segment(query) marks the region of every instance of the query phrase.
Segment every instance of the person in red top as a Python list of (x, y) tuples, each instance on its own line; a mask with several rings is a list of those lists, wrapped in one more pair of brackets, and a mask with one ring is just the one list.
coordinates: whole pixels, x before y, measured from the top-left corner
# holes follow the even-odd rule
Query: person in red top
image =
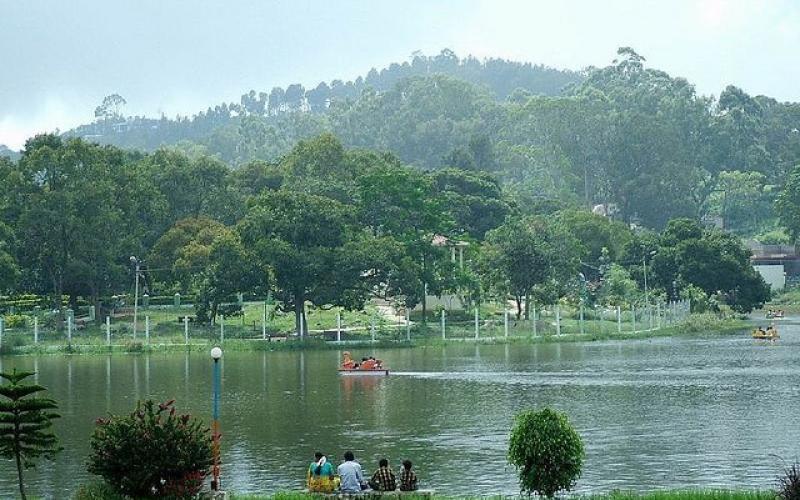
[(343, 361), (341, 367), (344, 369), (353, 369), (355, 368), (355, 364), (353, 360), (352, 361), (350, 352), (346, 351), (343, 354)]
[(364, 370), (372, 370), (376, 368), (377, 363), (375, 359), (373, 358), (367, 358), (362, 361), (361, 365), (361, 369)]

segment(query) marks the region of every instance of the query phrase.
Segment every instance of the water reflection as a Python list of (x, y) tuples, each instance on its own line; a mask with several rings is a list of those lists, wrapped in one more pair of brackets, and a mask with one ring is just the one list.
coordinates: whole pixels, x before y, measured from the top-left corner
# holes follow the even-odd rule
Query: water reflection
[[(457, 493), (516, 493), (514, 472), (505, 462), (508, 432), (515, 411), (549, 404), (569, 413), (587, 444), (587, 463), (579, 487), (584, 491), (605, 491), (615, 488), (650, 489), (668, 487), (770, 487), (781, 464), (772, 454), (790, 459), (798, 454), (797, 442), (800, 387), (793, 383), (800, 374), (796, 353), (800, 344), (798, 327), (785, 327), (780, 345), (758, 345), (746, 337), (659, 339), (640, 341), (495, 346), (467, 344), (409, 350), (374, 350), (394, 372), (390, 377), (340, 377), (335, 371), (341, 357), (340, 351), (226, 353), (221, 363), (223, 388), (222, 417), (224, 476), (226, 487), (239, 492), (301, 488), (308, 455), (320, 448), (338, 461), (344, 451), (351, 448), (370, 470), (383, 455), (396, 464), (406, 457), (414, 461), (425, 484)], [(211, 407), (211, 361), (206, 353), (179, 353), (168, 355), (0, 358), (0, 368), (38, 369), (40, 381), (61, 404), (63, 417), (56, 427), (66, 449), (55, 464), (31, 472), (35, 491), (43, 488), (58, 499), (86, 479), (85, 464), (94, 419), (105, 413), (129, 413), (139, 398), (169, 399), (179, 395), (178, 408), (209, 420)], [(0, 463), (0, 492), (13, 486), (13, 471), (7, 462)], [(464, 477), (476, 477), (476, 483), (463, 483)]]

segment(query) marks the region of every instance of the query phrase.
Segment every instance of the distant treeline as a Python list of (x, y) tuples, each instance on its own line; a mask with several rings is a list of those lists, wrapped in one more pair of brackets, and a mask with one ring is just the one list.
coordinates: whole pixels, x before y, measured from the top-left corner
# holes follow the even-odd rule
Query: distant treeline
[(730, 85), (717, 98), (699, 95), (688, 81), (646, 66), (644, 58), (629, 48), (622, 48), (612, 65), (577, 73), (495, 59), (482, 62), (472, 58), (460, 59), (448, 50), (434, 57), (416, 56), (410, 63), (396, 64), (351, 82), (322, 83), (310, 91), (299, 85), (242, 95), (241, 103), (221, 105), (190, 118), (166, 119), (123, 118), (117, 110), (103, 114), (97, 122), (71, 131), (70, 135), (148, 152), (165, 145), (184, 151), (192, 158), (210, 154), (236, 167), (252, 160), (277, 161), (301, 140), (327, 132), (336, 135), (345, 146), (391, 152), (404, 163), (431, 170), (453, 167), (490, 173), (531, 212), (546, 204), (552, 208), (602, 205), (601, 210), (625, 221), (659, 229), (674, 217), (701, 218), (746, 236), (759, 235), (764, 242), (788, 242), (788, 235), (779, 229), (774, 204), (792, 167), (800, 163), (800, 105), (752, 95)]

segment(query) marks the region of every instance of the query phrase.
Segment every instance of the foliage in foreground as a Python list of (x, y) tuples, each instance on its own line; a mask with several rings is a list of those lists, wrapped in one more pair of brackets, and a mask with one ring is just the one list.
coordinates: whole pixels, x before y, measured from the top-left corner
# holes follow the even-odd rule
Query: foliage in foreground
[(800, 465), (796, 462), (784, 470), (783, 476), (778, 479), (778, 488), (777, 495), (780, 500), (800, 500)]
[(52, 421), (60, 416), (50, 410), (57, 409), (57, 403), (50, 398), (28, 397), (46, 390), (43, 386), (36, 384), (27, 384), (21, 383), (27, 378), (34, 375), (34, 372), (18, 372), (15, 368), (12, 373), (0, 373), (0, 378), (7, 380), (8, 384), (0, 385), (0, 456), (15, 460), (18, 474), (18, 483), (21, 499), (26, 500), (23, 475), (23, 470), (34, 466), (36, 458), (43, 457), (50, 459), (60, 450), (55, 434), (51, 431)]
[(199, 491), (212, 463), (211, 430), (200, 421), (187, 414), (178, 415), (173, 401), (157, 404), (150, 400), (138, 403), (135, 412), (126, 416), (112, 416), (107, 419), (99, 419), (91, 440), (92, 451), (89, 460), (89, 472), (101, 476), (117, 493), (137, 497), (159, 497), (190, 498)]
[(508, 454), (509, 462), (517, 468), (521, 490), (526, 493), (535, 493), (551, 498), (561, 490), (570, 490), (580, 475), (585, 454), (581, 437), (571, 425), (566, 415), (548, 408), (538, 411), (523, 411), (516, 416), (510, 439)]

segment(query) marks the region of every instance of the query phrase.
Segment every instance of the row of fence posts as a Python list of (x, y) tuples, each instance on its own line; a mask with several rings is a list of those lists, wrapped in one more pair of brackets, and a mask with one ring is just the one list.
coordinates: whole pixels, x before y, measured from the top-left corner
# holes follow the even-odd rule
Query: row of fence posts
[[(658, 329), (680, 322), (687, 317), (692, 307), (688, 299), (661, 304), (650, 305), (638, 310), (635, 305), (630, 308), (631, 326), (630, 333)], [(557, 336), (562, 334), (562, 317), (560, 308), (557, 304), (553, 309), (555, 332)], [(531, 309), (532, 336), (538, 336), (538, 323), (541, 319), (541, 315), (537, 315), (537, 309), (534, 305)], [(66, 320), (67, 341), (71, 346), (74, 327), (73, 315), (68, 314)], [(474, 308), (474, 339), (479, 340), (481, 327), (479, 309)], [(447, 340), (447, 329), (446, 310), (440, 312), (440, 327), (442, 340)], [(336, 323), (336, 341), (341, 343), (343, 328), (341, 311), (337, 311)], [(617, 333), (623, 333), (622, 310), (618, 305), (615, 310)], [(405, 336), (407, 341), (411, 340), (411, 324), (409, 310), (405, 310)], [(106, 344), (111, 346), (111, 317), (105, 316), (105, 330)], [(261, 335), (263, 340), (267, 340), (267, 311), (265, 307), (262, 317)], [(506, 339), (509, 335), (509, 310), (503, 312), (503, 334)], [(189, 345), (189, 316), (183, 316), (184, 343)], [(585, 334), (585, 321), (584, 306), (579, 307), (579, 322), (580, 334)], [(374, 343), (376, 339), (376, 322), (374, 314), (369, 324), (370, 338)], [(149, 345), (151, 327), (150, 316), (145, 316), (145, 341)], [(35, 345), (39, 343), (39, 328), (38, 317), (34, 317), (33, 333)], [(220, 316), (219, 342), (224, 342), (225, 332), (224, 316)], [(300, 339), (304, 338), (307, 331), (303, 315), (300, 315)], [(4, 318), (0, 315), (0, 347), (2, 344), (5, 328)], [(637, 316), (640, 312), (642, 316), (641, 325), (647, 327), (637, 331)], [(601, 333), (604, 313), (600, 312), (599, 325)], [(136, 341), (137, 332), (133, 331), (133, 340)], [(655, 318), (653, 311), (655, 306)]]
[[(638, 309), (632, 305), (630, 311), (631, 323), (630, 333), (636, 333), (657, 330), (684, 320), (688, 316), (691, 307), (689, 300), (683, 301), (673, 301), (666, 304), (656, 303)], [(555, 332), (556, 337), (562, 335), (562, 316), (560, 306), (555, 304), (553, 311)], [(616, 324), (616, 333), (623, 334), (623, 309), (617, 305), (613, 310), (613, 317)], [(441, 310), (440, 314), (439, 327), (442, 341), (447, 339), (447, 329), (446, 310)], [(542, 317), (537, 315), (537, 309), (534, 305), (531, 309), (531, 321), (532, 329), (531, 333), (534, 337), (538, 335), (538, 322)], [(478, 308), (474, 308), (474, 339), (479, 341), (481, 331), (480, 314)], [(503, 334), (504, 338), (509, 338), (509, 317), (510, 311), (506, 309), (503, 313)], [(585, 334), (585, 321), (584, 306), (579, 306), (579, 330), (581, 335)], [(595, 319), (598, 323), (599, 333), (603, 333), (603, 325), (606, 320), (606, 313), (601, 310)], [(409, 319), (408, 311), (406, 311), (406, 339), (410, 340), (411, 325)], [(636, 317), (640, 312), (647, 321), (639, 324), (644, 328), (637, 329)], [(341, 340), (339, 335), (336, 340)]]

